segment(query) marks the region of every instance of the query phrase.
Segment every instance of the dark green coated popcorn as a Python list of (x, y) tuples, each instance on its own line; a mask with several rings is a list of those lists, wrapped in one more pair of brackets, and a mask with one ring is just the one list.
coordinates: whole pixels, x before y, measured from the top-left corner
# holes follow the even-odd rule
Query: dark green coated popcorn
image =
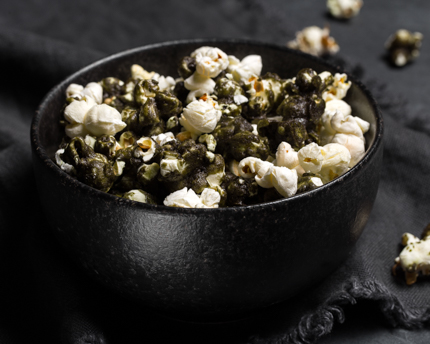
[(392, 64), (398, 67), (402, 67), (408, 63), (412, 62), (413, 60), (419, 56), (419, 51), (422, 43), (423, 35), (418, 32), (413, 33), (407, 30), (402, 29), (397, 31), (396, 33), (389, 37), (388, 41), (385, 43), (385, 47), (388, 53), (388, 58)]
[(299, 176), (298, 181), (298, 185), (297, 194), (313, 190), (317, 188), (318, 186), (313, 183), (312, 180), (313, 177), (320, 177), (313, 173), (305, 173), (301, 176)]
[(148, 137), (156, 136), (165, 132), (166, 132), (165, 127), (165, 123), (161, 118), (158, 122), (144, 128), (142, 132), (142, 135)]
[(102, 80), (101, 83), (103, 90), (107, 95), (107, 97), (118, 96), (123, 93), (123, 89), (124, 83), (123, 81), (117, 78), (113, 77), (107, 77)]
[(227, 98), (222, 98), (218, 100), (218, 104), (220, 108), (220, 110), (224, 116), (232, 117), (236, 117), (241, 115), (242, 111), (242, 106), (235, 103), (233, 97), (225, 97)]
[(127, 125), (126, 130), (136, 132), (134, 133), (140, 132), (139, 113), (138, 109), (130, 108), (131, 107), (127, 107), (123, 109), (121, 113), (122, 121), (126, 123)]
[(207, 172), (203, 169), (199, 169), (195, 171), (188, 177), (188, 179), (186, 185), (187, 187), (193, 189), (194, 193), (200, 194), (205, 188), (209, 187), (209, 184), (206, 178), (207, 176)]
[(189, 56), (185, 56), (180, 62), (178, 68), (178, 73), (183, 79), (187, 79), (189, 77), (195, 72), (196, 68), (196, 62), (195, 58)]
[(215, 95), (219, 98), (225, 98), (229, 97), (231, 98), (237, 95), (241, 95), (245, 96), (245, 92), (244, 91), (237, 82), (231, 79), (224, 77), (222, 78), (218, 78), (217, 82), (216, 83), (214, 91)]
[(155, 124), (159, 122), (160, 122), (160, 113), (154, 98), (148, 98), (147, 100), (142, 106), (139, 113), (139, 126), (142, 128), (146, 126), (154, 125)]
[(159, 82), (153, 79), (142, 79), (137, 82), (137, 83), (134, 90), (134, 94), (135, 102), (138, 104), (145, 104), (146, 100), (149, 98), (155, 97), (156, 94), (159, 90), (158, 83)]
[(120, 112), (121, 113), (126, 106), (126, 105), (120, 98), (116, 96), (112, 96), (111, 98), (106, 98), (104, 99), (104, 103), (114, 108)]
[(103, 154), (97, 153), (89, 146), (85, 142), (82, 137), (75, 137), (70, 142), (65, 150), (63, 157), (64, 160), (75, 167), (77, 179), (85, 184), (105, 192), (109, 191), (117, 177), (111, 163)]
[(166, 130), (175, 133), (179, 132), (179, 118), (176, 116), (171, 116), (166, 122)]
[(182, 104), (185, 104), (187, 96), (189, 92), (185, 87), (183, 81), (180, 81), (176, 83), (176, 84), (173, 91), (174, 95), (180, 100)]
[(109, 158), (109, 159), (114, 157), (116, 150), (117, 146), (117, 142), (115, 138), (113, 136), (109, 135), (103, 135), (97, 138), (94, 146), (94, 150), (96, 153), (100, 153), (104, 155)]
[(131, 190), (119, 196), (123, 198), (149, 204), (158, 204), (156, 197), (155, 197), (151, 194), (141, 189), (134, 189), (136, 190)]
[(269, 145), (267, 139), (258, 136), (248, 131), (242, 131), (232, 136), (229, 142), (229, 152), (234, 159), (238, 161), (242, 160), (246, 157), (255, 157), (264, 160), (267, 158), (270, 153)]
[(285, 89), (286, 85), (286, 80), (282, 80), (276, 73), (266, 73), (263, 77), (262, 79), (267, 81), (270, 85), (271, 89), (273, 93), (273, 103), (272, 108), (277, 108), (282, 101), (285, 97), (286, 93)]
[(160, 111), (161, 117), (167, 120), (170, 116), (179, 115), (182, 111), (182, 104), (180, 100), (176, 96), (171, 93), (167, 91), (161, 91), (156, 94), (155, 99), (157, 106)]
[(259, 188), (255, 180), (251, 179), (246, 179), (236, 176), (231, 173), (227, 172), (226, 175), (225, 182), (222, 184), (227, 192), (226, 206), (241, 206), (253, 203), (252, 198), (257, 196)]
[(204, 144), (197, 143), (191, 139), (186, 140), (180, 145), (178, 150), (182, 157), (185, 161), (187, 166), (186, 169), (186, 173), (189, 173), (196, 168), (202, 165), (205, 159), (207, 150)]
[(289, 143), (296, 150), (298, 150), (305, 146), (308, 141), (309, 137), (306, 128), (306, 120), (299, 118), (294, 118), (279, 123), (275, 137), (276, 139), (276, 146), (284, 141)]
[(285, 86), (286, 93), (291, 96), (295, 95), (310, 96), (314, 94), (321, 97), (322, 93), (333, 83), (334, 79), (332, 75), (327, 75), (323, 78), (310, 68), (304, 68), (299, 71), (296, 76), (295, 81), (291, 80), (288, 81)]
[(155, 182), (159, 173), (160, 168), (159, 164), (155, 163), (149, 164), (142, 164), (137, 170), (136, 177), (137, 175), (137, 181), (141, 184), (145, 186)]
[(243, 115), (246, 119), (251, 120), (255, 118), (264, 116), (271, 111), (275, 103), (274, 101), (275, 97), (270, 83), (267, 84), (270, 86), (265, 85), (263, 79), (259, 78), (252, 83), (247, 86), (249, 92), (252, 87), (255, 92), (249, 98), (249, 100), (243, 108)]

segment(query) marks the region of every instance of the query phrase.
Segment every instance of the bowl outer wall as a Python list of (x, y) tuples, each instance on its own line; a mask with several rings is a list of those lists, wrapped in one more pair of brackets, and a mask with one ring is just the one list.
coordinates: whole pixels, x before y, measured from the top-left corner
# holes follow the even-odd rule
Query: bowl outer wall
[(176, 75), (176, 65), (164, 65), (165, 60), (176, 61), (202, 45), (215, 45), (228, 53), (241, 58), (251, 53), (262, 55), (264, 71), (272, 71), (289, 78), (302, 68), (309, 67), (319, 72), (337, 70), (314, 57), (277, 46), (246, 41), (213, 41), (174, 42), (146, 47), (124, 52), (102, 60), (76, 73), (53, 89), (44, 99), (32, 123), (32, 143), (34, 168), (41, 201), (48, 220), (60, 242), (91, 275), (107, 286), (159, 310), (178, 313), (211, 315), (240, 313), (277, 303), (318, 282), (344, 261), (364, 228), (376, 196), (382, 159), (382, 118), (376, 105), (366, 89), (359, 82), (354, 82), (347, 99), (355, 114), (372, 123), (368, 136), (369, 147), (366, 156), (344, 176), (313, 191), (284, 200), (253, 206), (216, 209), (183, 209), (147, 205), (106, 194), (82, 184), (59, 169), (50, 159), (60, 143), (63, 131), (58, 124), (66, 87), (72, 82), (83, 84), (111, 75), (125, 78), (132, 64), (136, 63), (165, 75)]

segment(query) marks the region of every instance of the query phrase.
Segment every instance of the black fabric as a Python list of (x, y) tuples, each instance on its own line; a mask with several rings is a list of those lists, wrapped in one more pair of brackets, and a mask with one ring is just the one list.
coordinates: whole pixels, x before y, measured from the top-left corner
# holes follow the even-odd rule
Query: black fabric
[[(426, 0), (406, 3), (400, 0), (366, 0), (359, 16), (347, 22), (337, 21), (327, 16), (324, 2), (296, 0), (292, 1), (193, 1), (122, 2), (116, 1), (38, 2), (4, 0), (0, 13), (0, 281), (0, 343), (150, 343), (311, 343), (317, 341), (324, 343), (426, 343), (430, 341), (430, 279), (421, 277), (414, 286), (407, 286), (402, 278), (391, 276), (391, 265), (401, 249), (399, 244), (404, 231), (419, 235), (429, 221), (430, 166), (429, 75), (430, 49), (426, 39), (430, 34), (427, 18), (430, 13), (430, 3)], [(207, 324), (188, 323), (166, 318), (132, 300), (125, 299), (91, 281), (64, 253), (53, 237), (39, 204), (32, 169), (29, 134), (31, 119), (44, 95), (58, 82), (74, 71), (108, 54), (150, 43), (176, 39), (214, 37), (248, 38), (281, 44), (293, 38), (296, 31), (310, 25), (323, 26), (326, 22), (330, 24), (332, 34), (339, 42), (342, 51), (332, 60), (360, 78), (372, 91), (381, 107), (385, 120), (384, 162), (378, 195), (365, 231), (346, 262), (320, 284), (284, 303), (259, 312), (246, 319), (231, 323)], [(384, 59), (384, 41), (399, 27), (422, 32), (425, 37), (420, 57), (412, 64), (401, 69), (390, 67)]]

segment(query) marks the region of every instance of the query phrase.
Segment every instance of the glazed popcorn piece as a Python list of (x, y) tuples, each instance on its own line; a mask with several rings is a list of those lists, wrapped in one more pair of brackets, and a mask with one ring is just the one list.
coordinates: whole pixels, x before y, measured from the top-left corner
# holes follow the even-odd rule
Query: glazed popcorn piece
[(327, 7), (331, 15), (336, 18), (343, 19), (349, 19), (359, 14), (359, 12), (363, 4), (363, 0), (327, 0)]
[(328, 27), (322, 29), (316, 26), (305, 27), (302, 31), (297, 32), (295, 40), (288, 42), (287, 45), (290, 48), (302, 51), (309, 54), (317, 56), (322, 56), (327, 54), (331, 55), (337, 53), (339, 50), (339, 46), (333, 37), (330, 37), (330, 31)]
[(422, 34), (418, 32), (413, 33), (405, 29), (401, 29), (394, 34), (390, 36), (385, 44), (385, 47), (388, 53), (390, 60), (394, 65), (398, 67), (402, 67), (407, 64), (411, 62), (419, 56), (419, 50), (421, 46), (423, 38)]
[(402, 234), (402, 245), (405, 246), (398, 257), (395, 260), (395, 264), (392, 270), (394, 275), (396, 275), (396, 269), (400, 266), (405, 273), (406, 283), (410, 285), (415, 283), (420, 272), (424, 275), (430, 275), (430, 223), (424, 230), (422, 234), (422, 238), (420, 239), (409, 233)]

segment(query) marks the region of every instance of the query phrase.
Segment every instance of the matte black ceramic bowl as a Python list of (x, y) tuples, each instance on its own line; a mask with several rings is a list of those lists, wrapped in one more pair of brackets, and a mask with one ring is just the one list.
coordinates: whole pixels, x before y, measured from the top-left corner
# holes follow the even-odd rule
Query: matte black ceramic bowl
[(345, 260), (364, 228), (376, 196), (382, 159), (382, 117), (371, 95), (360, 83), (354, 81), (346, 100), (352, 107), (354, 114), (371, 123), (370, 130), (366, 135), (368, 146), (366, 156), (343, 176), (313, 191), (270, 203), (232, 208), (210, 209), (187, 209), (143, 204), (104, 193), (80, 183), (57, 167), (52, 159), (65, 130), (59, 125), (59, 113), (65, 101), (65, 90), (71, 82), (85, 84), (108, 76), (127, 77), (131, 65), (136, 63), (165, 75), (177, 76), (176, 67), (181, 58), (202, 45), (216, 46), (227, 53), (242, 58), (249, 54), (260, 54), (263, 61), (263, 73), (267, 71), (275, 72), (285, 78), (292, 77), (302, 68), (309, 67), (319, 72), (326, 70), (335, 73), (336, 69), (318, 58), (277, 46), (247, 41), (199, 40), (157, 44), (123, 52), (94, 63), (74, 74), (50, 91), (41, 104), (32, 124), (31, 136), (35, 174), (42, 204), (48, 220), (62, 245), (95, 279), (123, 294), (142, 301), (146, 305), (167, 313), (191, 316), (230, 316), (244, 313), (277, 303), (320, 281)]

